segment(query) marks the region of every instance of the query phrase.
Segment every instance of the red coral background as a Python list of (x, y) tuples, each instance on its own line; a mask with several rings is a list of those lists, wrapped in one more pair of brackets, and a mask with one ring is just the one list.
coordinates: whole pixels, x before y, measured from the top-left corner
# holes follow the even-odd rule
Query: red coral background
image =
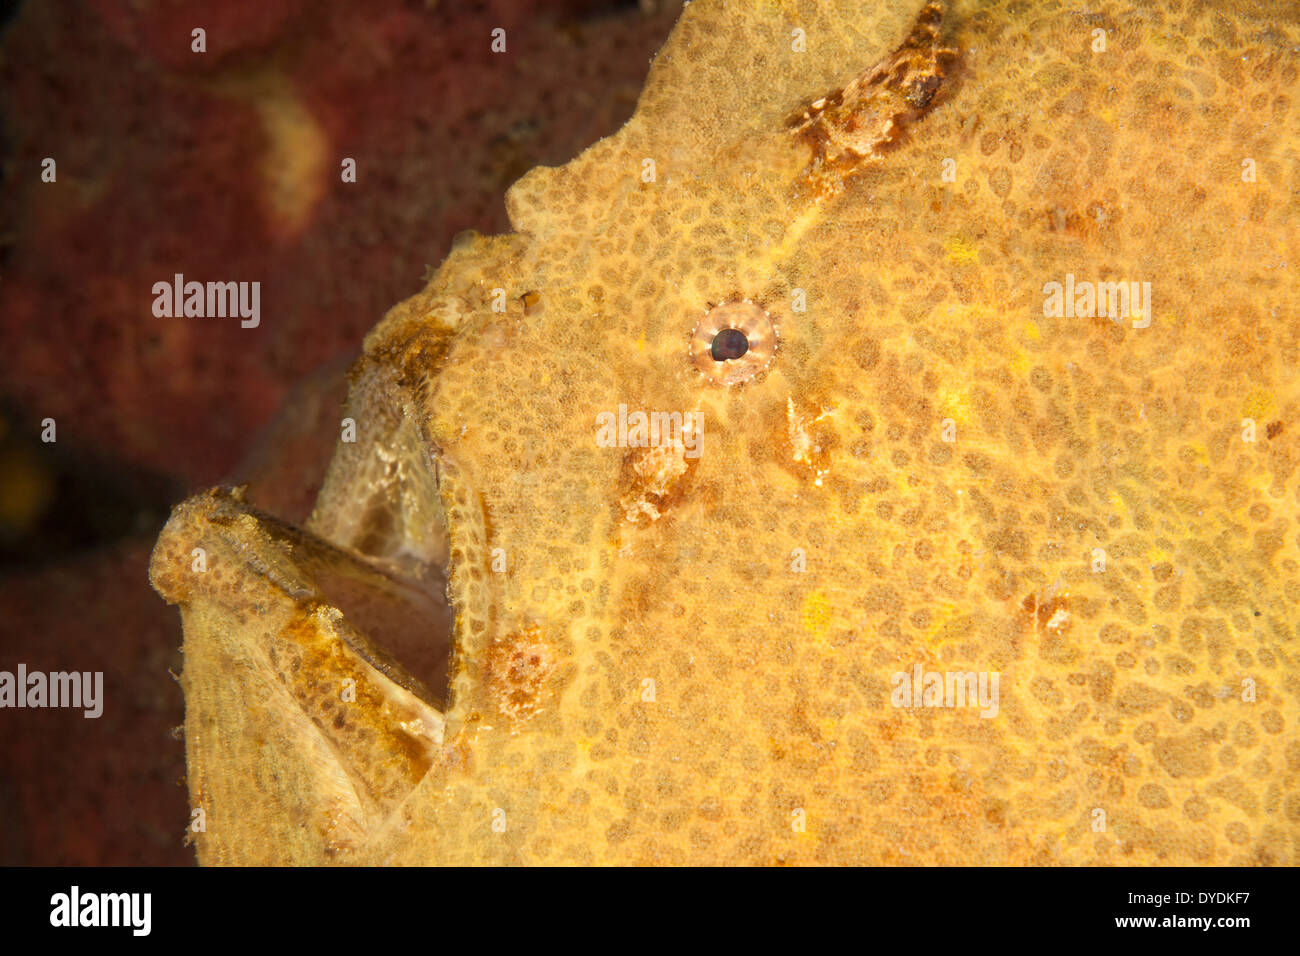
[[(104, 716), (92, 721), (66, 710), (0, 710), (0, 864), (179, 864), (193, 861), (183, 837), (189, 816), (183, 778), (182, 697), (168, 670), (179, 670), (180, 618), (147, 587), (148, 553), (170, 505), (197, 489), (237, 479), (260, 505), (295, 521), (307, 514), (336, 436), (345, 370), (366, 332), (389, 306), (417, 290), (459, 230), (504, 231), (503, 191), (529, 167), (562, 162), (627, 120), (649, 66), (680, 8), (673, 2), (377, 0), (72, 0), (58, 4), (30, 0), (0, 10), (7, 23), (0, 38), (0, 641), (0, 669), (104, 671)], [(179, 272), (192, 280), (261, 281), (261, 326), (244, 330), (237, 319), (154, 318), (152, 286)], [(306, 183), (267, 175), (271, 156), (291, 171), (306, 139), (275, 137), (285, 102), (321, 143), (322, 171)], [(342, 158), (356, 159), (357, 183), (340, 181)], [(191, 52), (191, 30), (206, 30), (206, 53)], [(506, 53), (491, 52), (491, 30), (506, 30)], [(40, 181), (45, 157), (58, 163), (55, 183)], [(54, 419), (57, 441), (39, 440), (45, 419)], [(277, 203), (287, 195), (301, 196), (290, 215)]]

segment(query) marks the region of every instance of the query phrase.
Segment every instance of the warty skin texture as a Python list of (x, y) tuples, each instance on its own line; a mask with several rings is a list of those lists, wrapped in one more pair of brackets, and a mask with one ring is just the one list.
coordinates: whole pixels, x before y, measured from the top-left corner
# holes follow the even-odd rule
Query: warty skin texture
[[(514, 233), (463, 240), (423, 291), (393, 309), (367, 339), (349, 399), (358, 441), (341, 445), (307, 528), (283, 527), (220, 490), (178, 507), (154, 552), (153, 583), (184, 616), (189, 789), (207, 824), (195, 838), (201, 862), (476, 863), (1293, 864), (1300, 861), (1300, 686), (1295, 658), (1300, 599), (1300, 321), (1292, 255), (1300, 229), (1299, 24), (1288, 4), (1100, 3), (1085, 16), (1058, 4), (962, 3), (926, 15), (915, 2), (722, 4), (696, 0), (657, 58), (633, 120), (562, 168), (531, 171), (506, 196)], [(691, 334), (710, 307), (747, 298), (771, 314), (780, 342), (768, 368), (740, 386), (710, 382), (690, 362)], [(701, 455), (597, 445), (596, 415), (628, 408), (702, 413)], [(999, 674), (998, 711), (892, 706), (893, 674), (923, 670)], [(1153, 306), (1142, 320), (1043, 315), (1046, 283), (1151, 281)], [(443, 568), (454, 619), (449, 700), (438, 677), (421, 684), (376, 647), (424, 675), (436, 673)], [(882, 61), (891, 80), (852, 85)], [(858, 91), (859, 108), (836, 107), (834, 91)], [(809, 135), (821, 99), (830, 127)]]

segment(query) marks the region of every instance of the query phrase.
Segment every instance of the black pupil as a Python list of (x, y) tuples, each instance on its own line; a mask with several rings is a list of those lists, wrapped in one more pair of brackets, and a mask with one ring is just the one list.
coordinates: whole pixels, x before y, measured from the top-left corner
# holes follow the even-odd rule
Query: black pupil
[(737, 329), (723, 329), (715, 337), (711, 346), (711, 356), (716, 361), (721, 361), (737, 359), (745, 355), (749, 348), (749, 342), (744, 333)]

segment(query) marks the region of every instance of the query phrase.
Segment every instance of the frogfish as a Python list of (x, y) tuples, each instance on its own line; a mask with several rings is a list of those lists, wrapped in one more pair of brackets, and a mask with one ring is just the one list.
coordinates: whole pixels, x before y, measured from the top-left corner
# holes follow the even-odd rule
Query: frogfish
[(178, 505), (155, 547), (150, 579), (183, 618), (186, 773), (202, 864), (814, 864), (1249, 865), (1300, 862), (1300, 417), (1300, 11), (1284, 0), (1103, 0), (1083, 6), (1010, 0), (694, 0), (655, 59), (631, 121), (560, 168), (534, 168), (506, 193), (510, 233), (462, 236), (423, 288), (383, 316), (351, 372), (345, 431), (310, 519), (297, 528), (258, 509), (239, 488), (215, 488)]

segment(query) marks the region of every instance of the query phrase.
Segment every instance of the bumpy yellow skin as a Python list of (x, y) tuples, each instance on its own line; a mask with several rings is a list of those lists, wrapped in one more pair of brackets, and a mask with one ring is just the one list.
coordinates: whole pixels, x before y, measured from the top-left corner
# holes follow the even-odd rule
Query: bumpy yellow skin
[[(917, 35), (917, 1), (695, 0), (655, 62), (634, 119), (563, 168), (533, 170), (507, 194), (513, 234), (463, 241), (423, 291), (394, 309), (370, 335), (352, 383), (357, 443), (342, 444), (308, 528), (283, 528), (223, 491), (178, 507), (154, 554), (153, 582), (184, 613), (189, 787), (205, 827), (194, 835), (202, 863), (1300, 864), (1300, 156), (1300, 23), (1290, 2), (1096, 2), (1085, 16), (1062, 4), (957, 2)], [(711, 382), (690, 362), (691, 333), (711, 306), (748, 299), (768, 311), (780, 337), (771, 366), (739, 386)], [(383, 654), (386, 614), (409, 630), (437, 616), (444, 566), (454, 622), (450, 685), (421, 684)], [(601, 446), (596, 416), (627, 409), (701, 413), (700, 453)], [(1073, 281), (1150, 281), (1152, 308), (1122, 320), (1044, 314), (1046, 284)], [(895, 706), (895, 673), (997, 672), (999, 708)], [(876, 86), (852, 83), (880, 62), (899, 73)]]

